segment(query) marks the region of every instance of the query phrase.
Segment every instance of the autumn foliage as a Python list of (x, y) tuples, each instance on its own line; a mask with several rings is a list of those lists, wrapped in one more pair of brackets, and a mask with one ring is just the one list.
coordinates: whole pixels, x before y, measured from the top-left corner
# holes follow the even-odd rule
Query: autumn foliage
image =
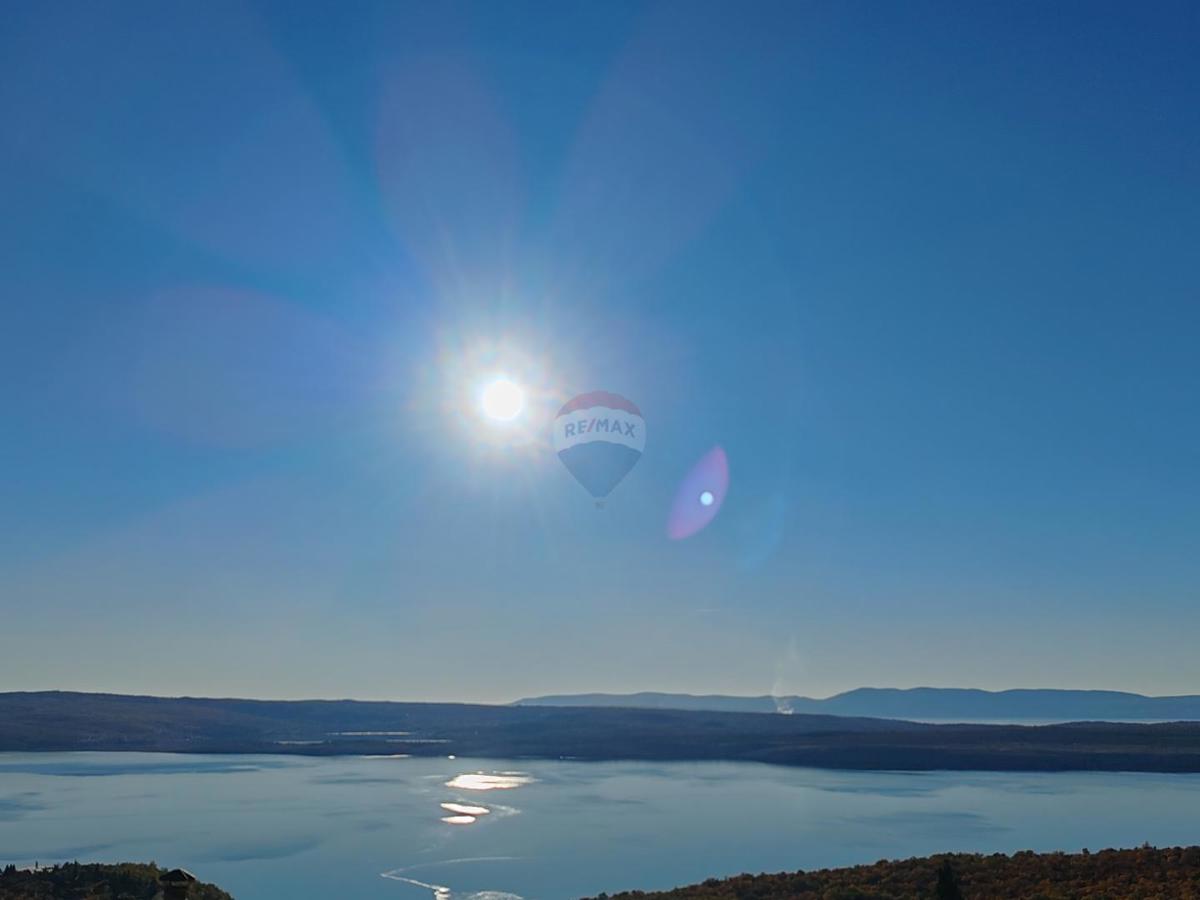
[[(165, 870), (152, 864), (122, 863), (115, 865), (68, 863), (35, 870), (19, 869), (11, 865), (0, 870), (0, 900), (156, 900), (161, 897), (159, 879)], [(190, 900), (232, 900), (230, 895), (210, 884), (195, 883), (189, 893)]]
[(858, 867), (765, 875), (742, 875), (663, 892), (636, 891), (602, 896), (596, 900), (625, 900), (657, 898), (664, 900), (839, 900), (954, 900), (956, 894), (964, 900), (996, 900), (1001, 897), (1037, 900), (1200, 900), (1200, 847), (1158, 849), (1146, 846), (1139, 849), (1084, 852), (1078, 854), (1021, 852), (1011, 855), (952, 854), (896, 861), (884, 861)]

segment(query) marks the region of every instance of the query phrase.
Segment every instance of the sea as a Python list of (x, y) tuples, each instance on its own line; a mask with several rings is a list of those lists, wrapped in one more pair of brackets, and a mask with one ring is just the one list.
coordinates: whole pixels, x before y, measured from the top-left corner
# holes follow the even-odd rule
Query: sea
[(219, 756), (131, 753), (0, 754), (0, 864), (44, 865), (65, 861), (151, 861), (186, 868), (244, 900), (494, 900), (576, 898), (627, 889), (660, 889), (743, 872), (774, 872), (848, 865), (948, 851), (1003, 852), (1200, 843), (1200, 776), (1123, 773), (853, 772), (738, 763), (688, 762), (655, 763), (389, 757)]

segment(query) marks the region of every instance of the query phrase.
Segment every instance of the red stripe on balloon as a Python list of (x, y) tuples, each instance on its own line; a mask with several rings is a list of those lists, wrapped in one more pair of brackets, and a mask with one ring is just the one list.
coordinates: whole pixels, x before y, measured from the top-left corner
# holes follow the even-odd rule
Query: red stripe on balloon
[(604, 391), (595, 391), (578, 395), (567, 402), (559, 411), (558, 416), (578, 410), (597, 406), (629, 412), (635, 415), (642, 416), (637, 406), (627, 399), (617, 394)]

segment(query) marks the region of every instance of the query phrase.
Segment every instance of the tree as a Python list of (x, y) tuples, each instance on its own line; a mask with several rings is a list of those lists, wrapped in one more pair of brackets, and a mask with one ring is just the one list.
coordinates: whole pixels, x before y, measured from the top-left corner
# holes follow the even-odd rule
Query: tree
[(963, 900), (956, 876), (949, 860), (945, 859), (939, 870), (936, 888), (936, 900)]

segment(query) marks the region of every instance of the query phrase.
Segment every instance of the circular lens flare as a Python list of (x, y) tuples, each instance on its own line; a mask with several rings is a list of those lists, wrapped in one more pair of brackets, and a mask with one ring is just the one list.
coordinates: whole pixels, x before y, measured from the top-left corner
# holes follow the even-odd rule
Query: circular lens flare
[(706, 528), (716, 517), (726, 496), (729, 480), (728, 459), (722, 447), (716, 445), (695, 464), (682, 481), (677, 493), (668, 518), (667, 535), (674, 540), (687, 538)]
[(497, 421), (508, 422), (516, 418), (523, 411), (525, 400), (524, 391), (514, 382), (506, 378), (497, 378), (484, 387), (481, 397), (481, 408), (486, 416)]

